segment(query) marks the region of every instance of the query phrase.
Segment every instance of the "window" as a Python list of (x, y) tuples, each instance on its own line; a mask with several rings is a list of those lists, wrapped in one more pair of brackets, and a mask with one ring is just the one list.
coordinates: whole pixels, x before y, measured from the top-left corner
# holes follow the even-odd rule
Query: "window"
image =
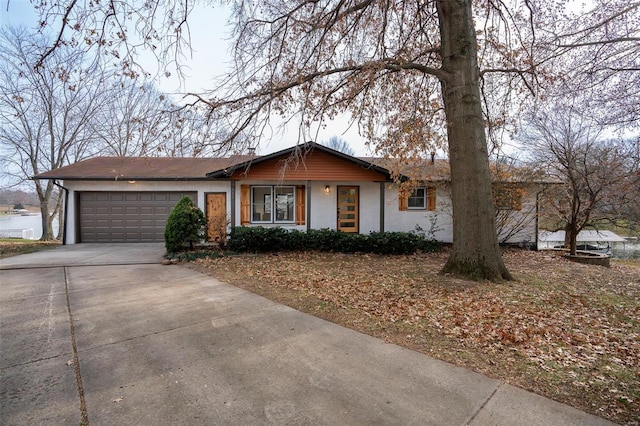
[(241, 185), (240, 190), (240, 224), (244, 226), (252, 224), (273, 223), (304, 225), (306, 222), (306, 188), (304, 185), (290, 186), (281, 186), (259, 185), (254, 186), (246, 185)]
[(494, 185), (494, 203), (497, 210), (511, 210), (520, 211), (522, 207), (522, 197), (524, 192), (521, 188), (514, 184), (500, 184), (498, 185)]
[(432, 186), (428, 186), (426, 187), (418, 187), (408, 194), (406, 193), (399, 196), (399, 211), (416, 210), (421, 210), (436, 211), (436, 187)]
[(251, 223), (291, 223), (295, 222), (295, 186), (251, 186)]
[(294, 216), (295, 196), (295, 187), (274, 187), (275, 197), (275, 211), (276, 213), (275, 222), (294, 222), (295, 218)]
[(252, 200), (251, 204), (252, 208), (251, 209), (252, 213), (251, 218), (251, 222), (265, 222), (269, 223), (272, 222), (271, 214), (272, 200), (272, 187), (268, 186), (253, 186), (251, 192)]
[(425, 187), (419, 187), (414, 189), (408, 198), (408, 209), (426, 209), (426, 195), (427, 191)]

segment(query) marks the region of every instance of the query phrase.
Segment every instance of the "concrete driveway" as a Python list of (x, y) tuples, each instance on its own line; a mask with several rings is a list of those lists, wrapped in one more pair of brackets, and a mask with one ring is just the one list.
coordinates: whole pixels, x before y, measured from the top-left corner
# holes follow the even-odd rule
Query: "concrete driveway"
[(61, 425), (86, 423), (110, 425), (249, 425), (314, 424), (475, 425), (587, 425), (610, 424), (604, 420), (486, 377), (315, 318), (182, 267), (159, 265), (164, 250), (161, 245), (88, 245), (80, 244), (0, 260), (0, 423), (4, 425), (41, 424)]

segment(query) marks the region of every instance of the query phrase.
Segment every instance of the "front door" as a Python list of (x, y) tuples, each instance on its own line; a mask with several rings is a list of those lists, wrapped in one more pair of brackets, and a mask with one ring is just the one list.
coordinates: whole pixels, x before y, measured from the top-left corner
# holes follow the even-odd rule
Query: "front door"
[(338, 186), (337, 189), (338, 194), (337, 213), (337, 229), (342, 232), (355, 233), (359, 233), (359, 187), (355, 186)]
[(226, 238), (227, 224), (226, 197), (226, 193), (207, 193), (206, 198), (207, 234), (209, 242), (218, 242), (222, 241)]

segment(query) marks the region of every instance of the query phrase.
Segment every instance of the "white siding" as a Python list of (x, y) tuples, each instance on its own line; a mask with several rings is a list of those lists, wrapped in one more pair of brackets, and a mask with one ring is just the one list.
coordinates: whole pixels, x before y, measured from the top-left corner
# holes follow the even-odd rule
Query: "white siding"
[[(513, 244), (527, 244), (535, 245), (537, 229), (536, 216), (536, 196), (534, 191), (528, 191), (523, 197), (520, 211), (510, 210), (502, 212), (498, 211), (497, 215), (498, 221), (499, 242)], [(502, 227), (499, 222), (503, 222)]]
[[(385, 189), (385, 231), (393, 231), (412, 232), (419, 226), (429, 235), (430, 230), (434, 230), (433, 235), (436, 240), (447, 243), (453, 242), (453, 227), (451, 201), (449, 192), (439, 186), (436, 190), (436, 211), (418, 210), (399, 211), (398, 188), (393, 184), (386, 184)], [(535, 218), (536, 204), (536, 189), (533, 185), (526, 193), (522, 201), (522, 209), (518, 211), (513, 210), (508, 213), (507, 222), (500, 233), (500, 241), (511, 244), (534, 243), (536, 234), (536, 222)], [(508, 238), (504, 240), (506, 234), (510, 234)]]
[[(337, 205), (336, 184), (327, 182), (311, 182), (307, 189), (311, 196), (311, 214), (310, 229), (324, 229), (326, 228), (335, 230), (337, 226)], [(328, 184), (330, 188), (329, 193), (325, 193), (325, 188)]]
[(368, 182), (360, 185), (360, 233), (363, 234), (380, 231), (380, 184), (377, 182)]
[(385, 184), (385, 231), (410, 232), (415, 231), (417, 226), (421, 227), (429, 236), (433, 230), (433, 236), (436, 240), (448, 243), (452, 243), (452, 219), (450, 205), (450, 198), (446, 192), (438, 187), (436, 190), (436, 207), (435, 211), (421, 210), (407, 210), (403, 211), (399, 210), (398, 188), (396, 184)]

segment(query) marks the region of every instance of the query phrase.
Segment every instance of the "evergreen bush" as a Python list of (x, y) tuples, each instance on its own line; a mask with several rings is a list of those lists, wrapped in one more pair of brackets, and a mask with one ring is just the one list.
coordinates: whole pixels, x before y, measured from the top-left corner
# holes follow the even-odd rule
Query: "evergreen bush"
[(194, 243), (198, 243), (205, 238), (206, 223), (206, 219), (203, 212), (197, 207), (189, 197), (185, 196), (179, 200), (168, 216), (164, 234), (166, 252), (173, 253), (183, 250), (188, 245), (192, 251), (194, 247)]
[(301, 251), (305, 250), (329, 252), (356, 253), (373, 253), (387, 255), (393, 255), (412, 254), (418, 251), (436, 251), (440, 249), (440, 243), (434, 240), (427, 240), (422, 236), (414, 233), (398, 232), (374, 232), (368, 235), (346, 233), (335, 230), (325, 229), (313, 229), (306, 232), (295, 230), (288, 231), (279, 227), (246, 227), (234, 227), (229, 236), (228, 249), (239, 252), (260, 252)]

